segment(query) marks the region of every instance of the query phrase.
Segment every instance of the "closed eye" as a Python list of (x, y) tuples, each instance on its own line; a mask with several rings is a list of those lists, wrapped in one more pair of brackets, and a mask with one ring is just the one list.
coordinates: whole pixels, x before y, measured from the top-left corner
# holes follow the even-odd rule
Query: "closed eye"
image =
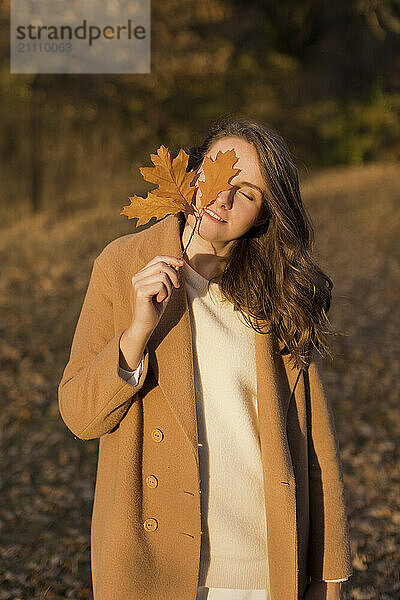
[(241, 192), (242, 194), (250, 200), (253, 201), (254, 199), (254, 198), (249, 196), (242, 191)]

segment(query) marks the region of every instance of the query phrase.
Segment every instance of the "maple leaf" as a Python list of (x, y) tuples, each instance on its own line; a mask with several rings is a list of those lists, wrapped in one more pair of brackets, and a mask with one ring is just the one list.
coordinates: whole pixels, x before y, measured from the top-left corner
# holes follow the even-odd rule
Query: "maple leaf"
[(151, 159), (155, 167), (139, 167), (140, 171), (146, 181), (158, 184), (159, 187), (149, 192), (145, 198), (135, 195), (129, 197), (131, 204), (124, 207), (120, 214), (125, 215), (130, 219), (138, 218), (137, 225), (146, 224), (153, 216), (158, 220), (169, 214), (174, 214), (182, 211), (194, 213), (192, 205), (195, 189), (191, 184), (193, 180), (193, 172), (186, 172), (189, 157), (182, 148), (172, 161), (170, 151), (163, 145), (157, 150), (157, 154), (151, 154)]
[(237, 159), (234, 149), (223, 152), (219, 151), (214, 161), (205, 156), (203, 163), (203, 170), (205, 181), (199, 181), (197, 185), (193, 188), (194, 172), (186, 172), (188, 161), (188, 156), (182, 148), (177, 157), (172, 160), (168, 148), (162, 145), (157, 151), (157, 155), (151, 153), (151, 159), (155, 167), (140, 167), (140, 172), (147, 181), (158, 184), (159, 187), (149, 192), (145, 198), (135, 195), (129, 197), (131, 204), (124, 207), (120, 214), (125, 215), (129, 218), (138, 218), (137, 225), (146, 224), (153, 216), (158, 220), (169, 214), (181, 212), (194, 214), (198, 212), (193, 202), (195, 193), (198, 189), (202, 209), (213, 201), (221, 191), (229, 190), (232, 186), (228, 181), (241, 170), (232, 168)]

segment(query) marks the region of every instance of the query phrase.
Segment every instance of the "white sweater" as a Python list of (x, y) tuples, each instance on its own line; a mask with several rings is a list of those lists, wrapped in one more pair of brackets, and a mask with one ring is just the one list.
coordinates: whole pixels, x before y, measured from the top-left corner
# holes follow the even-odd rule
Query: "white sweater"
[(199, 460), (202, 495), (202, 539), (199, 584), (208, 587), (251, 589), (263, 589), (267, 588), (268, 564), (266, 538), (266, 523), (257, 406), (257, 391), (254, 330), (246, 326), (239, 312), (234, 310), (231, 302), (221, 302), (218, 284), (212, 283), (207, 293), (208, 281), (185, 262), (184, 270), (192, 334), (193, 360), (199, 445)]
[[(268, 564), (265, 505), (257, 407), (257, 390), (254, 331), (246, 325), (240, 313), (233, 310), (232, 303), (221, 300), (217, 283), (212, 283), (207, 293), (208, 281), (185, 262), (184, 272), (192, 335), (193, 361), (199, 446), (199, 461), (201, 485), (202, 538), (199, 577), (199, 592), (203, 587), (216, 588), (213, 597), (217, 600), (232, 598), (235, 589), (235, 600), (269, 600)], [(134, 386), (138, 383), (142, 371), (143, 360), (134, 372), (120, 368), (120, 376)]]

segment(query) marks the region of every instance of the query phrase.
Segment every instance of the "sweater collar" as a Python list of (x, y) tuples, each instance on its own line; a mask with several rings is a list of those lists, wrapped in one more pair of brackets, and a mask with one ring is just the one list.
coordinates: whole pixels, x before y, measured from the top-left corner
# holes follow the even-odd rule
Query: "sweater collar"
[(208, 287), (209, 280), (204, 277), (198, 272), (185, 260), (184, 266), (185, 274), (185, 279), (196, 289), (200, 292), (206, 291)]

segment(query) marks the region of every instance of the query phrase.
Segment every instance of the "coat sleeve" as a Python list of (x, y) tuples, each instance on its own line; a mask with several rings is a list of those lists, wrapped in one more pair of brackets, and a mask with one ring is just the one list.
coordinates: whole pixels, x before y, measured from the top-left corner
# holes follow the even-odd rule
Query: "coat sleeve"
[(346, 510), (342, 464), (332, 408), (330, 404), (323, 378), (321, 355), (315, 349), (306, 377), (306, 384), (308, 407), (308, 428), (310, 507), (309, 570), (312, 579), (323, 581), (350, 577), (353, 573), (349, 532)]
[(149, 359), (148, 351), (144, 353), (142, 372), (137, 386), (133, 388), (119, 373), (120, 359), (120, 351), (119, 342), (124, 330), (115, 333), (114, 326), (112, 292), (112, 287), (100, 263), (104, 250), (94, 261), (88, 286), (76, 327), (71, 346), (70, 355), (58, 387), (58, 404), (60, 414), (64, 422), (74, 435), (82, 439), (93, 439), (108, 433), (121, 421), (143, 385), (147, 374)]

